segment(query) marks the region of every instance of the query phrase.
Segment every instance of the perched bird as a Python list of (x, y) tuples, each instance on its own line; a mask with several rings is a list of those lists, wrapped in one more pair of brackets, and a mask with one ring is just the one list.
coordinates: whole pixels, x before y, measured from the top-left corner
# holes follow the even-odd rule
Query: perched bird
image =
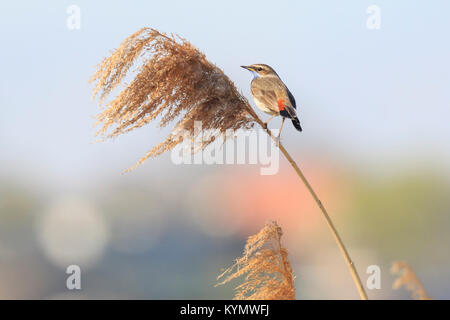
[(240, 66), (252, 72), (254, 77), (251, 83), (251, 93), (254, 100), (259, 109), (272, 116), (264, 123), (266, 124), (275, 117), (281, 115), (282, 117), (282, 122), (279, 133), (278, 138), (280, 137), (285, 118), (291, 119), (294, 126), (298, 131), (302, 131), (299, 120), (296, 113), (296, 103), (293, 96), (287, 87), (280, 78), (273, 68), (265, 64), (254, 64), (249, 66)]

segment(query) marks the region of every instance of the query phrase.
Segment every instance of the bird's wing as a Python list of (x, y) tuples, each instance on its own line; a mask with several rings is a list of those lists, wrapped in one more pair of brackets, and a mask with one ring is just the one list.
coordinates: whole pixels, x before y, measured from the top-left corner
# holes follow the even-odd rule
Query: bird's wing
[(264, 77), (260, 78), (253, 79), (251, 86), (251, 90), (252, 96), (267, 108), (275, 112), (279, 112), (277, 105), (277, 96), (275, 88), (271, 80)]
[(289, 118), (294, 119), (297, 117), (296, 110), (296, 102), (294, 97), (287, 87), (285, 87), (285, 94), (289, 103), (285, 103), (284, 110), (279, 112), (281, 113), (280, 114)]
[(276, 97), (276, 101), (278, 110), (282, 116), (294, 119), (296, 118), (296, 104), (295, 100), (293, 96), (283, 82), (277, 77), (270, 77), (268, 79), (275, 93)]
[(287, 92), (289, 100), (290, 100), (290, 102), (294, 109), (296, 109), (296, 102), (294, 97), (288, 88), (286, 87)]

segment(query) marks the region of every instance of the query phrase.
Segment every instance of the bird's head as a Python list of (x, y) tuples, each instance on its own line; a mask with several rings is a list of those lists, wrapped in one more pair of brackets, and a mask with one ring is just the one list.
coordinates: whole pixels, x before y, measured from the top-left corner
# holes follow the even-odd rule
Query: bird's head
[(274, 75), (278, 76), (274, 69), (269, 66), (265, 64), (251, 64), (253, 65), (245, 66), (240, 66), (243, 68), (248, 70), (253, 73), (254, 76), (257, 77), (261, 77), (270, 75)]

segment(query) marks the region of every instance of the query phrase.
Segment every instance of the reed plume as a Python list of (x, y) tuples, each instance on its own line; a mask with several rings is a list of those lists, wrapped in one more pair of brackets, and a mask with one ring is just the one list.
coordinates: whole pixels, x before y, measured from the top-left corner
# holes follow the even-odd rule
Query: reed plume
[(282, 229), (275, 222), (269, 222), (256, 234), (248, 238), (242, 257), (238, 258), (234, 264), (217, 277), (224, 280), (216, 285), (222, 285), (242, 276), (245, 277), (244, 282), (235, 288), (236, 292), (234, 299), (239, 300), (295, 300), (295, 295), (294, 278), (287, 251), (281, 244)]
[[(165, 35), (152, 28), (143, 28), (129, 37), (107, 58), (100, 64), (90, 81), (95, 83), (93, 97), (99, 94), (101, 106), (114, 89), (119, 86), (126, 76), (133, 73), (131, 69), (135, 64), (134, 78), (116, 97), (104, 105), (104, 110), (98, 115), (96, 124), (103, 124), (96, 134), (109, 138), (114, 137), (140, 127), (158, 118), (160, 127), (164, 127), (176, 120), (176, 124), (169, 136), (140, 159), (137, 166), (150, 157), (155, 157), (172, 149), (186, 138), (181, 132), (191, 132), (190, 138), (199, 142), (199, 147), (196, 151), (203, 149), (219, 137), (227, 138), (226, 134), (227, 130), (250, 129), (254, 124), (253, 109), (222, 70), (208, 61), (202, 53), (187, 41), (179, 37)], [(194, 133), (194, 121), (201, 121), (203, 131)], [(197, 140), (200, 132), (202, 136), (201, 142)]]
[[(187, 137), (179, 132), (190, 132), (189, 139), (197, 142), (201, 133), (202, 137), (196, 148), (190, 148), (192, 153), (202, 150), (218, 138), (228, 139), (227, 130), (249, 129), (258, 123), (275, 142), (308, 190), (317, 204), (346, 262), (361, 299), (368, 299), (355, 266), (327, 211), (301, 170), (281, 143), (276, 139), (250, 106), (249, 102), (236, 88), (232, 81), (224, 74), (222, 70), (208, 61), (202, 53), (187, 41), (177, 36), (167, 36), (152, 28), (143, 28), (129, 37), (107, 58), (100, 64), (91, 80), (95, 85), (93, 96), (99, 95), (103, 111), (98, 115), (96, 124), (102, 124), (97, 134), (104, 138), (112, 138), (140, 127), (158, 118), (160, 127), (164, 127), (175, 121), (172, 131), (166, 139), (147, 152), (132, 169), (150, 157), (156, 157), (182, 143)], [(115, 89), (125, 82), (126, 76), (134, 77), (111, 101), (104, 103)], [(201, 121), (203, 132), (195, 132), (195, 121)], [(136, 66), (135, 70), (131, 71), (132, 66)]]
[(409, 264), (403, 261), (397, 261), (392, 264), (391, 270), (391, 274), (397, 274), (398, 276), (393, 284), (393, 289), (398, 289), (404, 287), (410, 291), (413, 299), (422, 300), (431, 300), (431, 299), (426, 292), (421, 282)]

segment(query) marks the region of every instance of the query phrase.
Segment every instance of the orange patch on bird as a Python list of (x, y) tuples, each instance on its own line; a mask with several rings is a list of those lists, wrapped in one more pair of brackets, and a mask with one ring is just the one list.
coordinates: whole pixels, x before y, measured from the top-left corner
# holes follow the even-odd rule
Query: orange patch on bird
[(283, 99), (278, 99), (278, 105), (279, 111), (283, 111), (285, 108), (285, 100)]

